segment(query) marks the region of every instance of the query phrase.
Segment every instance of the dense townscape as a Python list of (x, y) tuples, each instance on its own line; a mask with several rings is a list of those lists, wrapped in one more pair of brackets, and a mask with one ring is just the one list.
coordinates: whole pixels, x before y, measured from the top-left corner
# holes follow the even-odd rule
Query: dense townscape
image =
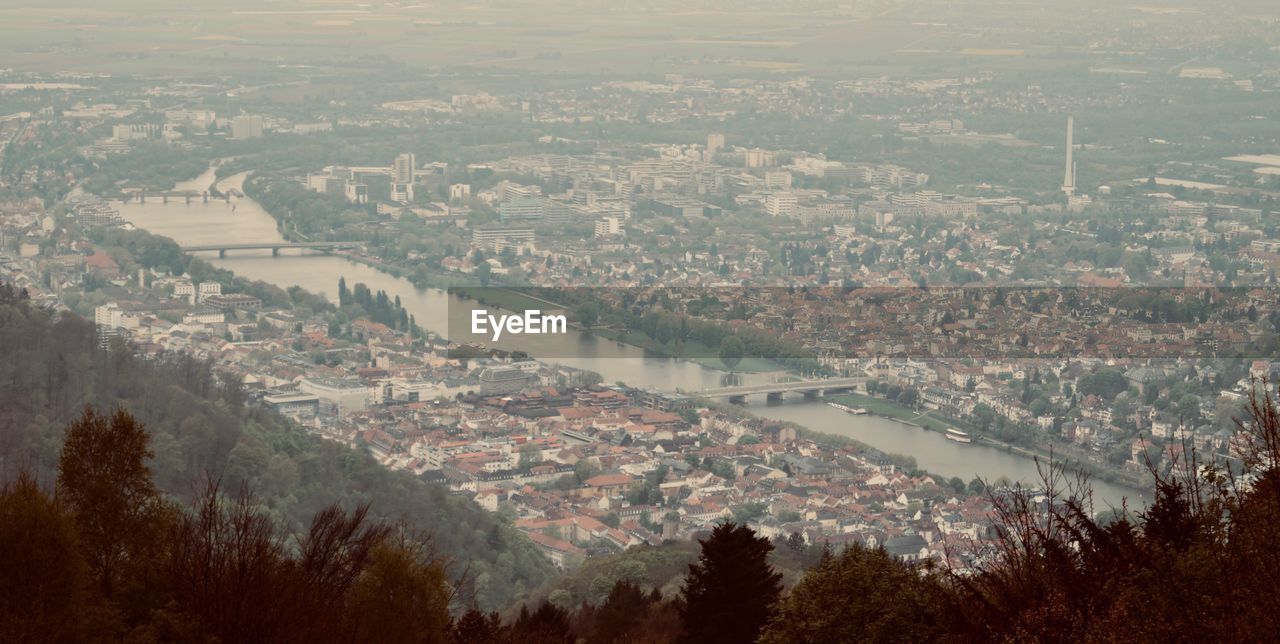
[[(262, 506), (286, 530), (303, 530), (305, 510), (351, 511), (364, 471), (344, 478), (338, 498), (290, 493), (318, 471), (304, 455), (316, 445), (377, 464), (380, 490), (403, 480), (448, 500), (470, 529), (443, 542), (448, 557), (485, 544), (494, 555), (458, 576), (431, 629), (483, 642), (555, 625), (600, 642), (620, 610), (651, 615), (645, 642), (694, 631), (698, 583), (719, 546), (764, 559), (762, 616), (744, 637), (780, 642), (812, 636), (763, 615), (805, 615), (810, 570), (916, 571), (902, 605), (999, 605), (990, 575), (1032, 542), (1056, 549), (1059, 528), (1090, 532), (1066, 548), (1080, 558), (1142, 516), (1143, 539), (1169, 528), (1140, 513), (1206, 490), (1252, 509), (1260, 426), (1259, 393), (1280, 379), (1280, 56), (1274, 12), (1245, 1), (1221, 13), (1190, 7), (1011, 8), (994, 29), (981, 11), (939, 2), (804, 2), (773, 8), (745, 1), (729, 9), (550, 7), (525, 29), (494, 5), (459, 8), (456, 20), (428, 7), (381, 3), (172, 14), (20, 18), (30, 29), (75, 29), (74, 39), (19, 38), (0, 68), (0, 284), (10, 320), (71, 338), (79, 317), (92, 321), (93, 347), (34, 371), (52, 393), (86, 359), (102, 380), (76, 404), (101, 405), (126, 379), (202, 381), (208, 404), (255, 426), (252, 445), (208, 439), (214, 458), (194, 458), (180, 429), (151, 442), (161, 488), (198, 463), (232, 483), (269, 492)], [(0, 441), (0, 476), (33, 457), (37, 474), (62, 476), (48, 437), (109, 422), (106, 416), (71, 419), (67, 401), (20, 413), (22, 437)], [(564, 328), (499, 327), (505, 313), (564, 320)], [(97, 28), (136, 30), (142, 45), (105, 47)], [(1055, 487), (1069, 470), (1097, 483)], [(371, 553), (391, 542), (389, 527), (365, 543)], [(614, 24), (622, 13), (637, 23), (633, 34)], [(206, 501), (163, 490), (196, 509)], [(418, 557), (403, 543), (386, 556)], [(436, 58), (420, 68), (405, 52)]]

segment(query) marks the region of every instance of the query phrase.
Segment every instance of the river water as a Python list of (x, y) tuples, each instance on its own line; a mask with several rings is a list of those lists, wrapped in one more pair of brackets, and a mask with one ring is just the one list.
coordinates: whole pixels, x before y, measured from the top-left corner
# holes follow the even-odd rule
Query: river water
[[(919, 466), (938, 475), (958, 476), (967, 481), (974, 476), (1032, 482), (1038, 480), (1034, 461), (992, 447), (956, 444), (939, 434), (881, 417), (849, 415), (819, 402), (790, 398), (780, 403), (751, 398), (747, 408), (758, 416), (798, 423), (816, 431), (850, 437), (887, 452), (914, 456)], [(447, 312), (451, 304), (461, 304), (441, 289), (418, 289), (409, 282), (343, 257), (286, 249), (276, 258), (268, 251), (234, 251), (224, 259), (210, 252), (208, 261), (250, 279), (261, 280), (285, 288), (296, 285), (336, 301), (338, 279), (344, 277), (348, 285), (364, 282), (372, 291), (385, 290), (393, 299), (396, 295), (422, 328), (444, 335), (447, 331)], [(186, 245), (283, 241), (274, 219), (250, 198), (232, 198), (230, 203), (220, 200), (163, 203), (157, 197), (143, 203), (116, 204), (123, 217), (134, 225)], [(600, 373), (607, 382), (624, 382), (635, 387), (690, 391), (723, 385), (724, 374), (693, 362), (646, 356), (644, 350), (573, 330), (567, 336), (548, 336), (548, 342), (573, 343), (573, 352), (561, 347), (547, 354), (580, 356), (553, 360), (559, 363)], [(1118, 505), (1123, 498), (1138, 499), (1135, 490), (1095, 480), (1093, 488), (1099, 509)], [(215, 181), (212, 169), (201, 176), (179, 184), (175, 190), (205, 190)], [(219, 188), (239, 187), (245, 178), (242, 173), (220, 181)], [(777, 374), (751, 374), (741, 377), (745, 383), (768, 381)]]

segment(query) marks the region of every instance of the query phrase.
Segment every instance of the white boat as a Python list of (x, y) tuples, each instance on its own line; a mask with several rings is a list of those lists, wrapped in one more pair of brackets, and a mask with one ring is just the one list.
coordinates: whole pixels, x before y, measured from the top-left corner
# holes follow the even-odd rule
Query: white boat
[(832, 407), (853, 415), (864, 415), (869, 412), (865, 408), (857, 407), (857, 408), (848, 406), (837, 402), (828, 402), (827, 404)]
[(948, 440), (950, 440), (961, 443), (971, 443), (972, 439), (968, 433), (952, 428), (947, 428), (945, 436)]

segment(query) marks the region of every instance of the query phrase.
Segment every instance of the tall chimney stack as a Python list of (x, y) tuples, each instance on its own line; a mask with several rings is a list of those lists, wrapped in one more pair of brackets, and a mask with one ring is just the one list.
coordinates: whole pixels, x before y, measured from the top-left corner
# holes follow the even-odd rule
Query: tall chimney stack
[(1069, 116), (1067, 122), (1066, 154), (1065, 161), (1064, 179), (1062, 187), (1062, 191), (1068, 196), (1074, 195), (1076, 187), (1076, 170), (1073, 158), (1073, 117)]

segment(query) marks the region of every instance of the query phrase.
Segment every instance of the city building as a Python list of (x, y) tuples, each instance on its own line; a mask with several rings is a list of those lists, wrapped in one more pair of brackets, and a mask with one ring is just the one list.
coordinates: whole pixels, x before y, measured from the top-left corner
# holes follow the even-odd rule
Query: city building
[(798, 199), (794, 192), (774, 192), (766, 196), (764, 203), (765, 212), (771, 216), (778, 217), (794, 217), (798, 212)]
[(154, 123), (144, 124), (136, 124), (118, 124), (113, 126), (112, 131), (112, 138), (117, 141), (126, 141), (151, 138), (160, 132), (160, 126)]
[(517, 247), (523, 244), (531, 244), (535, 237), (533, 228), (523, 227), (491, 226), (482, 226), (473, 229), (472, 236), (473, 245), (498, 252), (507, 247)]
[(721, 133), (710, 133), (707, 138), (705, 157), (704, 161), (711, 162), (717, 154), (725, 148), (725, 136)]
[(407, 204), (413, 201), (414, 197), (414, 186), (410, 183), (392, 183), (390, 190), (389, 200), (401, 204)]
[(308, 376), (301, 378), (298, 382), (298, 387), (300, 391), (313, 394), (319, 398), (323, 408), (341, 413), (363, 410), (367, 407), (372, 391), (369, 387), (357, 381)]
[(91, 226), (112, 226), (122, 224), (123, 220), (119, 211), (102, 201), (93, 200), (76, 204), (72, 209), (71, 214), (74, 219), (82, 225)]
[(197, 301), (204, 302), (209, 296), (222, 295), (221, 283), (215, 282), (203, 282), (197, 285)]
[(393, 183), (400, 184), (414, 184), (416, 177), (415, 155), (412, 153), (402, 153), (396, 157), (393, 165), (392, 174)]
[(216, 116), (215, 112), (208, 110), (168, 110), (164, 112), (164, 116), (167, 123), (180, 126), (184, 126), (203, 131), (208, 129), (216, 122)]
[(745, 151), (745, 155), (744, 159), (746, 167), (751, 168), (757, 168), (777, 165), (777, 157), (774, 152), (758, 148), (754, 148)]
[(508, 366), (498, 366), (484, 369), (479, 375), (480, 387), (482, 395), (514, 393), (521, 391), (535, 383), (538, 375), (529, 373), (519, 368)]
[(345, 184), (345, 196), (348, 202), (358, 204), (363, 204), (368, 202), (369, 196), (369, 190), (367, 185), (360, 183), (349, 182)]
[(308, 393), (284, 392), (280, 393), (270, 394), (263, 397), (263, 402), (266, 407), (279, 413), (297, 418), (313, 418), (318, 414), (320, 398), (316, 395)]
[(792, 186), (793, 178), (790, 171), (782, 170), (776, 171), (769, 171), (765, 173), (764, 178), (765, 187), (770, 190), (790, 190)]
[(258, 115), (238, 115), (232, 119), (232, 138), (237, 139), (249, 139), (260, 138), (264, 136), (264, 120), (262, 116)]
[(545, 198), (538, 196), (512, 198), (499, 206), (499, 214), (503, 223), (531, 221), (539, 221), (543, 219)]
[(95, 308), (95, 322), (98, 326), (110, 329), (123, 326), (123, 311), (119, 305), (113, 302)]
[(605, 217), (596, 221), (594, 231), (595, 237), (600, 238), (615, 236), (622, 234), (622, 222), (620, 218), (616, 217)]
[(238, 293), (231, 294), (217, 294), (205, 296), (202, 299), (203, 303), (214, 308), (225, 311), (232, 310), (248, 310), (257, 309), (262, 306), (262, 301), (258, 298), (246, 294)]

